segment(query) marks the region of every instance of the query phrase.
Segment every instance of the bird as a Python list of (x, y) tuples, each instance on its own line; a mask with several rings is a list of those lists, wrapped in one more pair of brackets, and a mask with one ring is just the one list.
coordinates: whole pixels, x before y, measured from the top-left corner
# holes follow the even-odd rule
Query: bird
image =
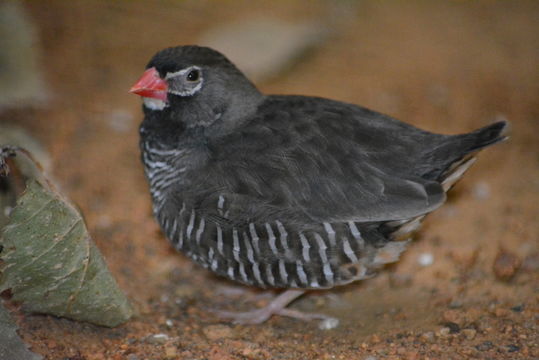
[(274, 315), (291, 316), (306, 320), (325, 319), (325, 315), (303, 313), (286, 307), (308, 290), (329, 289), (372, 277), (386, 264), (397, 261), (425, 216), (440, 207), (446, 201), (446, 193), (473, 163), (478, 152), (507, 138), (508, 121), (499, 121), (469, 133), (450, 135), (431, 133), (365, 107), (320, 97), (263, 94), (226, 56), (211, 48), (194, 45), (184, 45), (162, 49), (151, 58), (141, 78), (131, 87), (130, 92), (142, 97), (144, 118), (139, 128), (141, 156), (153, 203), (153, 214), (171, 244), (194, 261), (218, 275), (243, 284), (261, 288), (282, 290), (267, 306), (243, 312), (215, 311), (220, 317), (241, 324), (260, 324)]

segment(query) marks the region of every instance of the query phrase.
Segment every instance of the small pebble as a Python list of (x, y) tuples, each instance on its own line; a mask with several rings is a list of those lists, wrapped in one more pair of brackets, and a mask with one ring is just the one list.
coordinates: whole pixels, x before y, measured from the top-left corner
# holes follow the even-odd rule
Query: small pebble
[(127, 356), (127, 360), (139, 360), (139, 357), (135, 354), (130, 354)]
[(433, 257), (432, 253), (423, 253), (419, 255), (418, 260), (419, 265), (425, 267), (432, 265), (434, 261), (434, 257)]
[(497, 279), (504, 281), (510, 281), (514, 276), (520, 267), (521, 266), (521, 262), (520, 258), (516, 255), (502, 248), (501, 248), (498, 253), (494, 261), (493, 266), (493, 271)]
[(320, 321), (320, 322), (318, 326), (320, 330), (328, 330), (333, 329), (339, 326), (339, 320), (335, 318), (327, 318)]
[(473, 340), (475, 337), (477, 333), (478, 332), (474, 329), (463, 329), (462, 332), (466, 339), (471, 340)]
[(513, 307), (510, 309), (514, 312), (517, 312), (518, 313), (523, 311), (524, 310), (524, 306), (522, 305), (518, 305)]
[(425, 342), (430, 342), (434, 341), (434, 333), (431, 331), (421, 334), (420, 338)]
[(496, 308), (494, 312), (495, 316), (498, 317), (507, 317), (505, 316), (509, 315), (509, 311), (506, 309), (500, 308)]
[(442, 315), (443, 319), (445, 323), (452, 323), (456, 325), (458, 324), (462, 325), (464, 322), (464, 316), (462, 312), (463, 311), (451, 309), (450, 310), (446, 310)]
[(444, 327), (440, 329), (437, 334), (440, 337), (447, 337), (451, 333), (451, 329), (448, 327)]
[(448, 322), (444, 324), (444, 325), (450, 329), (450, 333), (453, 334), (459, 333), (460, 331), (460, 326), (456, 323), (452, 322)]
[(492, 342), (490, 341), (484, 341), (484, 342), (476, 346), (476, 349), (480, 351), (487, 351), (493, 348), (494, 346)]
[(158, 333), (160, 334), (155, 334), (151, 335), (147, 338), (147, 342), (153, 344), (164, 344), (168, 339), (169, 341), (169, 337), (168, 335), (163, 333)]
[(520, 347), (516, 345), (512, 344), (508, 345), (507, 346), (508, 352), (518, 352), (520, 349)]

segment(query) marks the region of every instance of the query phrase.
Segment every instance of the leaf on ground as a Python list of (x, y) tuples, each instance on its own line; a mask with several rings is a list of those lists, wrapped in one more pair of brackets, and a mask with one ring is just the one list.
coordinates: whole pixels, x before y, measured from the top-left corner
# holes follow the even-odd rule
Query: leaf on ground
[(0, 291), (11, 289), (14, 301), (21, 301), (25, 310), (54, 315), (111, 327), (118, 325), (128, 320), (132, 314), (132, 308), (110, 273), (101, 255), (88, 234), (83, 218), (75, 208), (59, 194), (38, 181), (30, 180), (27, 186), (10, 215), (10, 222), (4, 229), (0, 244), (4, 248), (0, 256), (4, 263), (0, 283)]
[(16, 331), (17, 327), (10, 315), (8, 310), (0, 303), (0, 359), (21, 360), (39, 360), (43, 357), (28, 350), (28, 347), (18, 335)]

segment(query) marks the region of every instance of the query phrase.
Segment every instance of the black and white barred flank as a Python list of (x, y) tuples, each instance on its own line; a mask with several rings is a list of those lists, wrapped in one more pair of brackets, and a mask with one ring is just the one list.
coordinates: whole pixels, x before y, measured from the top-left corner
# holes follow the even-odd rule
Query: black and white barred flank
[[(176, 218), (165, 217), (157, 210), (158, 221), (175, 248), (185, 253), (198, 263), (218, 274), (243, 283), (263, 287), (288, 288), (329, 288), (369, 277), (375, 269), (386, 263), (396, 261), (401, 252), (405, 249), (406, 241), (390, 241), (383, 245), (367, 244), (357, 224), (351, 221), (345, 224), (336, 224), (324, 223), (320, 227), (300, 232), (288, 232), (284, 223), (277, 221), (260, 224), (250, 223), (241, 227), (223, 225), (203, 217), (192, 207), (188, 210), (184, 202)], [(220, 196), (219, 205), (223, 206), (227, 202)]]

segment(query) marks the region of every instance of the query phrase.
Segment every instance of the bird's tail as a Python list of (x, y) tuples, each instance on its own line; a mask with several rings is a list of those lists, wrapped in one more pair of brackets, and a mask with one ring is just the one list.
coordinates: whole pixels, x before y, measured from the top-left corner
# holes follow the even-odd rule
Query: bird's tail
[[(443, 188), (446, 192), (459, 180), (466, 171), (476, 161), (475, 154), (482, 149), (495, 144), (506, 139), (507, 135), (508, 122), (504, 121), (500, 121), (467, 134), (449, 136), (438, 146), (425, 154), (420, 162), (423, 167), (418, 169), (423, 178), (440, 182)], [(418, 228), (425, 215), (422, 215), (417, 217), (403, 220), (388, 222), (384, 223), (382, 230), (387, 236), (393, 240), (406, 239), (414, 231)], [(426, 169), (422, 172), (421, 173), (421, 169)]]
[(422, 177), (430, 180), (434, 180), (447, 183), (447, 179), (452, 176), (456, 177), (455, 172), (459, 177), (473, 162), (473, 157), (476, 153), (484, 148), (505, 140), (509, 123), (506, 121), (500, 121), (469, 133), (458, 135), (450, 136), (437, 147), (424, 154), (421, 160), (420, 164), (428, 164), (427, 172), (421, 174), (421, 169), (418, 169)]
[(458, 141), (464, 146), (462, 150), (463, 150), (467, 153), (475, 152), (483, 148), (497, 143), (506, 139), (507, 137), (507, 131), (509, 123), (506, 121), (500, 121), (467, 134), (457, 135)]

